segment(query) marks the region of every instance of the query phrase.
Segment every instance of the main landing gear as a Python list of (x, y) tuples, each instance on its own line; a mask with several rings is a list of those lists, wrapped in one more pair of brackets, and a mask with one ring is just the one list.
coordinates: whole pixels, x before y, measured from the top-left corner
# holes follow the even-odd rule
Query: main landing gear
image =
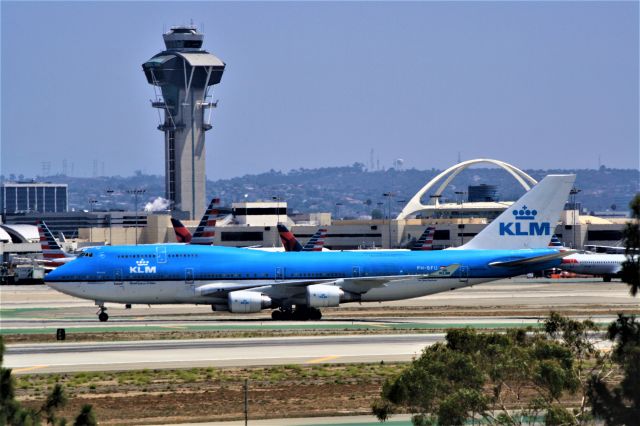
[(297, 306), (295, 310), (282, 308), (272, 311), (272, 319), (278, 321), (284, 321), (295, 320), (300, 321), (315, 320), (319, 320), (322, 318), (322, 314), (320, 310), (316, 308), (300, 305), (302, 306)]
[(99, 321), (104, 322), (106, 322), (107, 321), (109, 317), (107, 313), (106, 312), (107, 308), (103, 305), (105, 304), (99, 304), (97, 303), (99, 307), (98, 316)]

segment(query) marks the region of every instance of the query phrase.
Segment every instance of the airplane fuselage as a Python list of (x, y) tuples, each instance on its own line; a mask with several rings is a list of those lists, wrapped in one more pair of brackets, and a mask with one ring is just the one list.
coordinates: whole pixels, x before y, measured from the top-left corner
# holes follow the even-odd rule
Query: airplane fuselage
[[(296, 300), (296, 292), (304, 293), (304, 286), (297, 288), (299, 284), (340, 282), (343, 289), (358, 295), (358, 301), (384, 301), (417, 297), (498, 279), (532, 272), (532, 266), (496, 267), (488, 264), (556, 253), (554, 249), (518, 250), (463, 250), (415, 252), (408, 251), (316, 252), (270, 252), (224, 247), (162, 244), (133, 246), (98, 247), (87, 250), (75, 261), (60, 267), (46, 277), (47, 284), (57, 290), (77, 297), (105, 302), (153, 304), (181, 303), (210, 304), (226, 303), (227, 294), (235, 288), (267, 294), (274, 300)], [(367, 287), (367, 280), (396, 276), (394, 280), (382, 285)], [(536, 271), (558, 266), (560, 258), (536, 264)], [(437, 272), (452, 264), (460, 265), (452, 274), (439, 276)], [(222, 290), (218, 296), (215, 292), (202, 293), (201, 288), (219, 284)]]

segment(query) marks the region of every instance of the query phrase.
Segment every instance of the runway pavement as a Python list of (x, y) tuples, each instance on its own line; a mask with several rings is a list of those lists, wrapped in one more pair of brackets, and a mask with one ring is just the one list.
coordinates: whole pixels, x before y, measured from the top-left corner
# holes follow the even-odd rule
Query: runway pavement
[(87, 343), (17, 344), (8, 346), (5, 355), (5, 365), (17, 374), (87, 371), (130, 370), (172, 368), (276, 365), (295, 364), (408, 361), (420, 353), (423, 348), (445, 338), (443, 333), (436, 334), (327, 336), (272, 338), (175, 340), (155, 341)]
[[(96, 307), (89, 301), (68, 297), (44, 286), (0, 286), (0, 326), (2, 334), (54, 333), (56, 328), (65, 328), (67, 332), (148, 331), (272, 330), (276, 335), (279, 330), (303, 329), (326, 330), (336, 329), (404, 331), (418, 329), (441, 330), (454, 326), (468, 326), (486, 328), (503, 328), (538, 324), (540, 315), (526, 314), (531, 309), (547, 310), (567, 307), (579, 317), (591, 317), (596, 306), (599, 310), (595, 320), (603, 323), (612, 321), (618, 309), (639, 310), (639, 299), (630, 297), (627, 286), (621, 282), (604, 283), (599, 280), (531, 280), (521, 278), (500, 281), (465, 289), (405, 301), (361, 304), (348, 304), (343, 307), (325, 310), (325, 318), (318, 322), (272, 322), (267, 311), (259, 314), (245, 315), (212, 312), (208, 306), (181, 305), (159, 306), (135, 306), (129, 310), (120, 305), (109, 305), (110, 321), (101, 324), (95, 317)], [(442, 339), (444, 334), (387, 334), (369, 335), (357, 334), (344, 336), (289, 337), (238, 339), (220, 339), (87, 343), (13, 344), (7, 346), (5, 364), (17, 373), (136, 369), (151, 368), (181, 368), (201, 366), (247, 366), (298, 363), (408, 361), (427, 345)], [(485, 316), (487, 312), (501, 310), (509, 314)], [(402, 317), (404, 310), (419, 310), (410, 317)]]
[[(413, 299), (381, 303), (343, 304), (340, 308), (325, 310), (329, 314), (345, 314), (354, 309), (395, 308), (490, 308), (499, 307), (503, 308), (516, 307), (541, 308), (571, 306), (576, 307), (605, 306), (615, 308), (639, 308), (640, 299), (630, 297), (627, 285), (619, 281), (605, 283), (598, 279), (572, 279), (556, 280), (516, 278), (503, 280), (452, 291)], [(0, 319), (15, 317), (12, 313), (19, 312), (22, 318), (40, 318), (45, 321), (73, 319), (78, 320), (91, 319), (96, 320), (96, 308), (93, 301), (75, 298), (65, 295), (43, 285), (36, 286), (0, 286)], [(211, 320), (222, 320), (243, 318), (258, 319), (269, 319), (269, 311), (250, 315), (236, 315), (223, 312), (212, 313), (208, 305), (134, 305), (132, 309), (126, 311), (123, 305), (106, 303), (111, 317), (110, 321), (121, 319), (130, 319), (142, 316), (166, 317), (173, 315), (180, 316), (183, 320), (185, 315), (198, 316)]]

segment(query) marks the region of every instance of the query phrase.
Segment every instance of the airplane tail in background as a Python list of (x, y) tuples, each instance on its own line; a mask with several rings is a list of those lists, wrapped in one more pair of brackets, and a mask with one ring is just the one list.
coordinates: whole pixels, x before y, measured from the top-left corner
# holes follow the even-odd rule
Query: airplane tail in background
[(548, 175), (494, 220), (469, 242), (457, 249), (501, 249), (510, 250), (548, 247), (550, 239), (558, 221), (563, 208), (575, 181), (575, 175)]
[(190, 243), (192, 239), (192, 236), (188, 229), (184, 226), (180, 220), (171, 217), (171, 222), (175, 233), (177, 242), (182, 243)]
[(206, 211), (192, 237), (190, 244), (205, 245), (213, 245), (215, 241), (215, 231), (216, 221), (219, 214), (219, 210), (218, 207), (220, 203), (220, 198), (213, 198), (210, 203)]
[(550, 242), (549, 245), (550, 248), (564, 249), (565, 248), (563, 244), (560, 240), (556, 234), (553, 234)]
[(44, 260), (54, 266), (61, 266), (67, 258), (74, 257), (65, 252), (55, 239), (52, 233), (43, 221), (39, 221), (37, 224), (40, 242)]
[(303, 250), (302, 246), (295, 237), (289, 230), (286, 226), (282, 224), (278, 224), (277, 228), (284, 248), (286, 252), (293, 251), (297, 252)]
[(423, 233), (415, 243), (411, 250), (433, 250), (433, 240), (435, 232), (435, 227), (431, 226), (427, 227)]
[(322, 251), (327, 233), (327, 229), (321, 228), (315, 233), (307, 243), (303, 246), (302, 251)]

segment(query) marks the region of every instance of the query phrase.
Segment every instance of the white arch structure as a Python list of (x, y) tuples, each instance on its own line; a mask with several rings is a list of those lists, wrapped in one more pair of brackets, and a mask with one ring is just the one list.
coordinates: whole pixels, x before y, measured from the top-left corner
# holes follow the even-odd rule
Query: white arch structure
[[(407, 203), (402, 211), (396, 219), (405, 219), (409, 216), (420, 211), (436, 205), (438, 198), (453, 179), (461, 172), (472, 165), (480, 163), (489, 163), (500, 167), (512, 175), (517, 182), (527, 191), (531, 188), (531, 186), (537, 184), (537, 181), (525, 172), (508, 163), (493, 159), (473, 159), (462, 162), (451, 167), (441, 173), (431, 180), (415, 194), (413, 198)], [(437, 189), (427, 205), (421, 204), (421, 199), (425, 193), (433, 188), (442, 178), (444, 180)]]

